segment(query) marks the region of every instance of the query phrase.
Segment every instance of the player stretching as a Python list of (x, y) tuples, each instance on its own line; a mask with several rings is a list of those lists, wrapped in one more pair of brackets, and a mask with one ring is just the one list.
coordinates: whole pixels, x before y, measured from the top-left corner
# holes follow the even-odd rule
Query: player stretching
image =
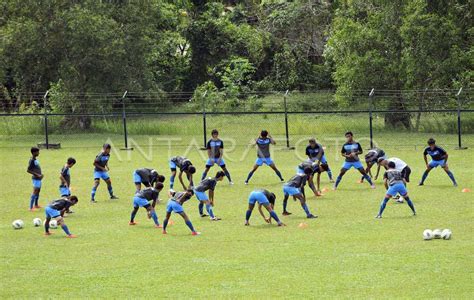
[(33, 191), (31, 195), (30, 200), (29, 211), (33, 211), (38, 208), (42, 208), (39, 204), (39, 196), (41, 188), (43, 176), (40, 165), (39, 161), (37, 159), (40, 151), (39, 148), (32, 147), (30, 151), (32, 155), (29, 161), (28, 165), (27, 172), (32, 175)]
[(313, 171), (311, 168), (304, 168), (304, 174), (297, 174), (291, 178), (288, 182), (284, 184), (283, 189), (284, 194), (283, 207), (283, 215), (291, 215), (291, 213), (287, 211), (287, 204), (289, 196), (293, 196), (294, 200), (298, 199), (300, 201), (301, 205), (307, 216), (307, 218), (317, 218), (317, 216), (311, 214), (308, 207), (306, 203), (306, 198), (302, 191), (303, 191), (305, 185), (308, 179), (311, 175)]
[(384, 184), (387, 189), (385, 197), (382, 201), (378, 215), (375, 217), (380, 219), (388, 201), (394, 196), (398, 193), (404, 197), (408, 205), (411, 209), (414, 215), (416, 215), (415, 207), (414, 207), (413, 203), (409, 197), (407, 191), (406, 187), (406, 183), (400, 171), (396, 170), (395, 167), (396, 167), (394, 162), (388, 162), (388, 169), (384, 175)]
[[(260, 205), (265, 207), (269, 213), (271, 218), (272, 218), (277, 222), (278, 226), (285, 226), (285, 224), (281, 222), (279, 218), (273, 209), (272, 205), (269, 203), (273, 202), (274, 204), (276, 198), (275, 194), (272, 193), (267, 190), (264, 189), (260, 190), (255, 190), (250, 193), (248, 200), (249, 206), (248, 204), (248, 209), (246, 212), (246, 216), (245, 227), (250, 225), (249, 221), (256, 202)], [(270, 223), (265, 217), (265, 222)], [(263, 217), (263, 212), (262, 215)]]
[[(68, 197), (71, 195), (70, 188), (70, 181), (71, 183), (70, 174), (70, 168), (71, 168), (76, 164), (76, 160), (74, 158), (70, 157), (71, 158), (68, 158), (66, 163), (63, 167), (60, 172), (60, 176), (59, 177), (61, 182), (60, 183), (59, 189), (60, 193), (60, 197)], [(68, 209), (67, 208), (66, 213), (70, 214), (74, 212)]]
[(165, 179), (164, 175), (159, 175), (157, 171), (153, 169), (147, 168), (142, 168), (134, 171), (133, 176), (134, 183), (136, 187), (136, 192), (138, 193), (141, 189), (141, 185), (143, 184), (146, 188), (151, 187), (157, 183), (158, 182), (164, 183)]
[[(447, 162), (448, 160), (448, 153), (442, 148), (436, 145), (435, 139), (431, 138), (427, 141), (429, 146), (425, 149), (423, 154), (425, 163), (427, 168), (424, 173), (420, 182), (419, 181), (419, 186), (423, 186), (425, 181), (430, 171), (434, 168), (441, 166), (445, 171), (449, 177), (452, 181), (454, 186), (457, 186), (457, 183), (452, 172), (449, 170)], [(428, 163), (427, 159), (427, 155), (430, 155), (431, 161)]]
[(262, 130), (260, 135), (255, 141), (253, 145), (257, 145), (257, 159), (253, 168), (248, 175), (247, 180), (246, 178), (245, 184), (247, 184), (256, 170), (264, 163), (272, 168), (283, 183), (284, 180), (280, 172), (277, 168), (270, 156), (270, 144), (275, 145), (276, 143), (267, 130)]
[(219, 165), (222, 169), (226, 177), (228, 178), (229, 184), (233, 184), (230, 174), (226, 167), (223, 157), (224, 148), (224, 144), (222, 140), (218, 138), (219, 132), (215, 129), (211, 131), (212, 138), (207, 142), (207, 146), (206, 146), (208, 154), (208, 159), (206, 163), (205, 170), (202, 175), (201, 180), (204, 180), (208, 173), (211, 167), (215, 164)]
[[(130, 220), (129, 225), (135, 225), (137, 224), (134, 220), (137, 213), (140, 207), (144, 207), (147, 211), (148, 216), (152, 218), (155, 224), (155, 228), (161, 228), (163, 227), (159, 224), (158, 217), (154, 208), (158, 199), (159, 194), (163, 188), (163, 184), (157, 181), (155, 188), (151, 187), (146, 188), (137, 192), (133, 199), (133, 205), (134, 207), (132, 211)], [(152, 201), (152, 205), (150, 205), (149, 201)]]
[(173, 189), (174, 185), (174, 182), (176, 174), (176, 169), (178, 168), (180, 169), (179, 176), (179, 180), (184, 190), (187, 190), (188, 188), (184, 183), (182, 178), (183, 172), (185, 173), (187, 178), (189, 181), (189, 187), (193, 187), (193, 181), (192, 176), (196, 171), (195, 167), (192, 164), (190, 160), (185, 157), (179, 156), (175, 156), (170, 159), (169, 164), (171, 170), (170, 185), (170, 189)]
[[(197, 199), (200, 201), (199, 206), (199, 212), (201, 217), (208, 216), (203, 213), (203, 208), (205, 204), (206, 209), (212, 221), (217, 221), (222, 219), (215, 216), (213, 212), (214, 200), (214, 191), (218, 181), (222, 181), (225, 175), (223, 171), (218, 171), (214, 178), (208, 178), (201, 181), (199, 185), (194, 188), (194, 193)], [(204, 193), (209, 190), (209, 197)]]
[(327, 167), (327, 171), (330, 182), (334, 182), (333, 180), (332, 173), (331, 169), (329, 167), (326, 156), (325, 155), (324, 150), (321, 144), (317, 143), (315, 139), (311, 138), (307, 147), (306, 148), (306, 154), (311, 161), (316, 162), (319, 164), (325, 164)]
[(51, 219), (56, 219), (58, 223), (66, 234), (68, 238), (75, 238), (75, 235), (71, 234), (67, 226), (64, 221), (63, 217), (65, 212), (73, 205), (77, 204), (78, 200), (77, 196), (70, 196), (69, 198), (65, 198), (56, 200), (51, 203), (45, 208), (45, 212), (46, 218), (44, 225), (45, 231), (45, 235), (48, 236), (52, 234), (49, 230), (50, 223)]
[(194, 193), (192, 189), (188, 189), (184, 192), (171, 192), (172, 198), (168, 202), (166, 210), (166, 215), (165, 219), (163, 223), (163, 234), (167, 234), (166, 227), (167, 229), (168, 222), (172, 212), (177, 213), (182, 216), (186, 224), (192, 232), (192, 235), (198, 235), (201, 233), (196, 231), (195, 230), (192, 223), (184, 211), (182, 205), (183, 207), (184, 202), (188, 201), (192, 197)]
[(349, 131), (345, 133), (346, 142), (343, 146), (341, 152), (342, 156), (345, 157), (345, 161), (337, 178), (333, 189), (336, 190), (342, 178), (347, 171), (353, 167), (357, 169), (363, 176), (371, 186), (372, 188), (376, 188), (371, 179), (366, 173), (361, 162), (360, 161), (358, 155), (363, 153), (361, 145), (353, 140), (353, 133)]
[[(369, 150), (367, 154), (365, 155), (365, 159), (367, 166), (365, 170), (366, 173), (371, 177), (373, 177), (371, 171), (372, 166), (373, 166), (377, 163), (379, 159), (386, 159), (387, 157), (383, 149), (378, 148), (374, 148), (374, 149)], [(379, 174), (380, 169), (380, 165), (378, 165), (377, 168), (377, 174)], [(360, 178), (360, 183), (363, 183), (364, 179), (364, 177)]]
[[(297, 168), (297, 173), (300, 174), (304, 174), (304, 170), (307, 168), (311, 168), (312, 169), (312, 173), (308, 180), (308, 183), (313, 192), (316, 197), (321, 196), (320, 183), (320, 179), (321, 173), (327, 171), (328, 169), (328, 165), (322, 163), (318, 165), (310, 160), (309, 160), (302, 162)], [(315, 187), (314, 183), (314, 175), (317, 174), (317, 183)], [(302, 191), (304, 196), (304, 188)]]
[(112, 184), (108, 172), (110, 170), (108, 166), (108, 162), (110, 157), (111, 145), (109, 144), (104, 144), (102, 150), (96, 157), (93, 164), (94, 166), (94, 185), (92, 189), (91, 196), (91, 202), (96, 204), (95, 195), (98, 187), (100, 183), (100, 178), (106, 182), (109, 194), (111, 199), (118, 199), (118, 197), (114, 196), (113, 191)]

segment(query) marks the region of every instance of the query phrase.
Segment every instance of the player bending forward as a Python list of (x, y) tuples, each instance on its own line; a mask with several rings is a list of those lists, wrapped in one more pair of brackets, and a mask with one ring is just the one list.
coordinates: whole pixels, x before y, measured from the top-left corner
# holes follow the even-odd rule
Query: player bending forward
[(58, 223), (66, 234), (68, 238), (76, 238), (76, 235), (71, 234), (67, 226), (64, 221), (63, 217), (65, 212), (73, 205), (77, 204), (78, 200), (77, 196), (70, 196), (69, 198), (65, 198), (53, 201), (52, 203), (48, 204), (45, 210), (46, 219), (44, 225), (45, 231), (45, 235), (48, 236), (52, 234), (49, 230), (50, 224), (51, 219), (56, 219)]
[[(281, 222), (279, 218), (273, 209), (272, 205), (269, 203), (273, 202), (274, 204), (276, 197), (275, 195), (267, 190), (264, 189), (260, 190), (255, 190), (251, 192), (248, 199), (248, 204), (249, 202), (248, 208), (246, 212), (246, 216), (245, 227), (250, 225), (249, 221), (256, 202), (260, 205), (265, 207), (269, 213), (271, 218), (272, 218), (277, 222), (278, 226), (285, 226), (285, 224)], [(271, 223), (266, 219), (265, 219), (267, 223)], [(263, 212), (262, 215), (263, 217)]]
[[(206, 209), (210, 217), (210, 220), (215, 221), (222, 220), (215, 216), (213, 211), (214, 201), (214, 191), (218, 181), (222, 181), (225, 175), (224, 171), (218, 171), (214, 178), (209, 177), (201, 181), (199, 185), (194, 188), (194, 193), (198, 201), (200, 202), (198, 207), (199, 211), (201, 217), (205, 217), (208, 216), (203, 213), (203, 208), (205, 204)], [(209, 194), (209, 198), (206, 194), (207, 190)]]
[(200, 233), (195, 230), (192, 223), (184, 211), (183, 206), (184, 202), (188, 201), (192, 197), (194, 193), (192, 189), (188, 189), (184, 192), (177, 192), (171, 191), (172, 198), (168, 202), (166, 210), (166, 215), (165, 219), (163, 223), (163, 234), (167, 234), (166, 227), (167, 229), (168, 222), (172, 212), (176, 213), (182, 216), (186, 224), (192, 232), (192, 235), (200, 235)]
[(313, 170), (310, 168), (304, 168), (304, 174), (297, 174), (291, 178), (288, 182), (284, 184), (283, 189), (284, 194), (283, 207), (283, 215), (291, 215), (291, 213), (287, 211), (287, 204), (289, 196), (293, 196), (294, 200), (299, 199), (301, 206), (309, 219), (317, 218), (317, 216), (311, 214), (308, 207), (306, 203), (306, 198), (302, 191), (303, 191), (305, 185), (308, 179), (312, 174)]
[[(163, 228), (159, 223), (157, 215), (155, 209), (156, 202), (158, 199), (159, 194), (163, 188), (163, 184), (159, 182), (155, 183), (155, 188), (149, 187), (141, 190), (134, 196), (133, 201), (133, 208), (129, 225), (135, 225), (137, 224), (134, 220), (137, 213), (140, 207), (144, 207), (147, 211), (148, 216), (152, 218), (154, 222), (156, 228)], [(150, 205), (149, 201), (152, 201), (152, 204)]]

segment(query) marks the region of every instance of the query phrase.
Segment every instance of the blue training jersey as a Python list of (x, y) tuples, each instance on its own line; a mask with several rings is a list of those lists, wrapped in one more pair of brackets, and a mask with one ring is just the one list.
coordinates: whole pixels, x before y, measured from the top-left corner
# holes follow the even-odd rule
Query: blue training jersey
[(442, 148), (438, 146), (435, 146), (433, 150), (429, 147), (425, 148), (424, 153), (424, 155), (430, 155), (431, 159), (437, 161), (442, 160), (444, 159), (447, 152)]

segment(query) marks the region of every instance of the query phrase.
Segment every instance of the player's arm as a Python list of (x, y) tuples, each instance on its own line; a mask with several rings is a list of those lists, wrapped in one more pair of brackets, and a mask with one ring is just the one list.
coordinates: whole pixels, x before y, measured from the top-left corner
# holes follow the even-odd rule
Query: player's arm
[(61, 182), (64, 186), (68, 187), (68, 185), (66, 179), (64, 177), (62, 172), (60, 172), (60, 176), (59, 177), (61, 181)]
[(101, 166), (98, 162), (97, 160), (94, 160), (93, 166), (103, 171), (107, 171), (107, 170), (106, 168)]
[(448, 159), (448, 154), (446, 151), (443, 157), (445, 163), (444, 163), (446, 166)]
[(64, 217), (64, 215), (67, 210), (67, 208), (63, 208), (60, 212), (60, 216), (63, 217)]
[(27, 173), (28, 173), (37, 177), (42, 178), (43, 176), (44, 175), (34, 172), (33, 172), (29, 169), (28, 168)]
[(308, 179), (308, 184), (311, 189), (316, 197), (317, 195), (318, 197), (318, 191), (315, 186), (314, 183), (313, 178), (314, 180), (314, 175), (311, 175)]
[(357, 143), (358, 145), (358, 149), (356, 154), (359, 155), (363, 153), (363, 150), (360, 144), (361, 143)]
[(319, 193), (320, 189), (320, 179), (321, 173), (318, 173), (317, 176), (317, 181), (316, 179), (317, 183), (317, 190)]
[(188, 189), (187, 188), (184, 183), (183, 178), (183, 171), (180, 169), (178, 177), (181, 184), (184, 190)]
[(323, 155), (323, 150), (322, 145), (318, 144), (318, 146), (320, 149), (320, 151), (318, 153), (316, 158), (318, 162), (318, 167), (319, 165)]
[(424, 152), (423, 155), (424, 161), (426, 166), (428, 166), (428, 161), (426, 152)]
[(277, 143), (275, 141), (270, 134), (268, 134), (268, 138), (269, 138), (271, 144), (274, 145)]
[(262, 207), (263, 205), (259, 203), (258, 205), (258, 209), (260, 214), (267, 223), (271, 223), (271, 218), (269, 217), (267, 218), (264, 213), (262, 209)]
[(388, 189), (388, 178), (384, 178), (384, 183), (385, 189)]
[(212, 206), (214, 206), (214, 190), (210, 189), (209, 190), (209, 199)]
[(374, 178), (374, 180), (377, 180), (378, 176), (379, 176), (381, 164), (379, 163), (377, 163), (378, 167), (377, 165), (377, 170), (376, 174)]

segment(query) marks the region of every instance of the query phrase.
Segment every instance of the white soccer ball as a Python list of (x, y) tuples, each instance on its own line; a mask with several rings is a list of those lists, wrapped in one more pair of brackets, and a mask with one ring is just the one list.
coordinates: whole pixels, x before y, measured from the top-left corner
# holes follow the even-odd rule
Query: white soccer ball
[(12, 227), (15, 229), (22, 229), (24, 226), (24, 222), (21, 220), (19, 219), (12, 222)]
[(42, 222), (40, 218), (37, 218), (33, 219), (33, 224), (36, 228), (37, 227), (41, 226)]
[(424, 240), (429, 240), (433, 239), (434, 235), (432, 230), (428, 229), (426, 229), (425, 231), (424, 229), (423, 236)]
[(56, 229), (58, 226), (57, 220), (51, 220), (49, 224), (49, 227), (52, 229)]
[(445, 240), (447, 240), (451, 239), (452, 233), (453, 232), (449, 229), (444, 229), (441, 234), (441, 238)]
[(440, 229), (435, 229), (434, 231), (433, 229), (433, 234), (435, 239), (440, 239), (442, 234), (442, 230)]

